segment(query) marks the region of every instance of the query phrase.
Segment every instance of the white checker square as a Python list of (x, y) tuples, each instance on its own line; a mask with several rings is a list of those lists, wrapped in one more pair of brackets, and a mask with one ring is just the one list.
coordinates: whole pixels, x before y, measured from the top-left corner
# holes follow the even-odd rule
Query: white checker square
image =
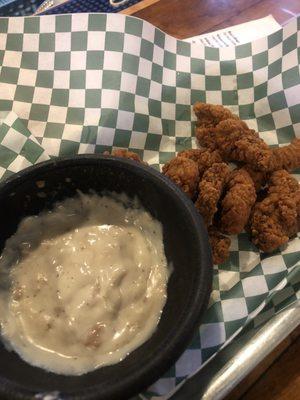
[(54, 63), (55, 53), (53, 52), (39, 52), (38, 55), (38, 69), (41, 70), (54, 70)]
[(223, 313), (223, 317), (225, 322), (228, 322), (240, 319), (247, 317), (248, 313), (248, 312), (247, 306), (245, 298), (234, 298), (230, 299), (224, 300), (221, 301), (221, 305)]
[(22, 102), (16, 101), (14, 101), (13, 105), (13, 109), (16, 114), (17, 114), (19, 118), (28, 120), (29, 118), (31, 107), (31, 103)]
[(123, 53), (119, 52), (111, 51), (105, 51), (104, 54), (104, 60), (103, 69), (106, 70), (121, 71), (122, 69)]
[(201, 347), (204, 348), (214, 347), (220, 345), (224, 343), (226, 339), (226, 334), (224, 325), (223, 321), (219, 323), (206, 323), (201, 325), (200, 328)]
[[(184, 88), (176, 87), (176, 103), (179, 104), (190, 105), (192, 110), (191, 99), (191, 91), (188, 89)], [(192, 114), (194, 114), (193, 111)]]
[(282, 76), (281, 74), (272, 78), (268, 81), (267, 90), (267, 94), (270, 95), (274, 93), (276, 93), (282, 90), (283, 90)]
[(80, 125), (69, 124), (65, 124), (62, 136), (62, 139), (69, 140), (77, 142), (80, 142), (81, 138), (82, 130), (82, 126)]
[(191, 71), (191, 61), (190, 57), (188, 57), (180, 55), (176, 55), (176, 60), (177, 70), (181, 72), (185, 72), (190, 73)]
[(169, 378), (161, 378), (159, 379), (159, 383), (156, 383), (149, 387), (148, 389), (149, 391), (153, 391), (159, 395), (163, 395), (173, 390), (176, 385), (176, 381), (175, 378), (171, 378), (167, 377)]
[(142, 58), (141, 57), (139, 63), (138, 76), (143, 77), (149, 79), (151, 79), (152, 67), (152, 62), (149, 61), (149, 60)]
[(149, 164), (159, 164), (159, 155), (157, 151), (148, 150), (144, 150), (144, 156), (143, 160)]
[(272, 113), (271, 112), (270, 106), (268, 101), (267, 98), (264, 98), (259, 100), (254, 103), (254, 108), (255, 116), (258, 117), (268, 114)]
[(101, 70), (86, 70), (86, 89), (98, 89), (102, 87), (102, 81), (103, 71)]
[(191, 73), (191, 88), (201, 90), (205, 90), (205, 75), (199, 74), (197, 74)]
[(280, 254), (275, 256), (269, 257), (261, 261), (261, 265), (263, 270), (264, 275), (270, 275), (285, 271), (286, 271), (286, 266), (283, 258)]
[(23, 51), (36, 52), (40, 51), (39, 50), (39, 34), (29, 33), (24, 33), (23, 38)]
[(142, 38), (147, 40), (152, 43), (154, 43), (155, 31), (155, 27), (151, 24), (147, 22), (144, 21), (143, 24), (142, 34)]
[(18, 155), (9, 166), (9, 170), (15, 173), (20, 171), (23, 169), (32, 165), (26, 158), (21, 155)]
[(250, 104), (254, 102), (254, 90), (253, 88), (250, 88), (246, 89), (238, 90), (238, 101), (239, 105), (241, 105)]
[(58, 123), (62, 123), (63, 125), (66, 121), (67, 113), (67, 107), (63, 107), (55, 106), (52, 105), (49, 107), (48, 122)]
[(104, 89), (102, 90), (101, 101), (101, 106), (102, 108), (106, 108), (119, 109), (119, 100), (120, 92), (117, 90)]
[(126, 53), (133, 55), (139, 56), (140, 54), (141, 42), (141, 38), (130, 34), (125, 33), (124, 36), (124, 41), (123, 52)]
[(8, 32), (11, 33), (23, 33), (24, 31), (24, 17), (20, 17), (18, 18), (8, 18)]
[(176, 118), (176, 105), (172, 103), (162, 102), (161, 103), (161, 118), (164, 119), (175, 120)]
[(150, 85), (149, 98), (159, 100), (160, 102), (161, 98), (162, 88), (161, 84), (154, 81), (151, 81)]
[(191, 125), (190, 121), (175, 121), (175, 135), (179, 137), (190, 137), (191, 135)]
[(87, 46), (87, 50), (104, 50), (105, 44), (105, 32), (89, 31), (88, 34)]
[(149, 117), (149, 127), (148, 129), (149, 133), (162, 134), (162, 126), (161, 119), (156, 117), (150, 116)]
[(19, 68), (21, 64), (22, 53), (20, 52), (12, 51), (8, 51), (8, 50), (4, 52), (3, 66)]
[(292, 240), (289, 241), (285, 249), (283, 251), (282, 249), (282, 254), (289, 254), (295, 252), (299, 252), (300, 244), (300, 238), (298, 237), (297, 237)]
[(14, 98), (16, 89), (16, 85), (14, 84), (9, 84), (0, 82), (0, 86), (1, 100), (13, 100)]
[(128, 145), (132, 148), (140, 149), (143, 150), (145, 146), (147, 135), (147, 133), (141, 132), (132, 132), (130, 139), (130, 144)]
[(133, 126), (134, 117), (134, 113), (132, 112), (125, 111), (119, 110), (118, 113), (117, 119), (116, 128), (120, 129), (124, 129), (130, 131), (132, 130)]
[(235, 50), (235, 46), (227, 46), (229, 47), (221, 48), (219, 50), (219, 54), (220, 60), (225, 61), (234, 60), (236, 59)]
[(251, 56), (240, 59), (237, 59), (236, 62), (236, 70), (237, 74), (243, 74), (252, 71), (252, 58)]
[(149, 113), (148, 99), (144, 97), (136, 95), (134, 99), (134, 109), (136, 113), (144, 114), (148, 115)]
[[(191, 43), (191, 57), (193, 58), (200, 59), (204, 59), (205, 57), (205, 46), (201, 45), (203, 44), (195, 43)], [(175, 51), (176, 53), (176, 49), (175, 47)]]
[(222, 104), (222, 95), (221, 91), (206, 91), (206, 101), (207, 103), (218, 104)]
[[(28, 122), (28, 130), (33, 134), (35, 138), (42, 138), (45, 130), (46, 124), (46, 122), (30, 120)], [(42, 125), (42, 130), (41, 128)]]
[(87, 126), (97, 126), (99, 125), (100, 115), (100, 109), (90, 108), (85, 108), (84, 121), (84, 125)]
[(255, 73), (253, 73), (253, 80), (254, 86), (257, 86), (268, 81), (268, 67), (264, 67), (257, 70), (256, 69)]
[(54, 85), (53, 83), (54, 88), (65, 89), (69, 89), (70, 85), (70, 71), (65, 71), (55, 70), (54, 73)]
[(78, 14), (73, 14), (72, 17), (72, 32), (77, 31), (87, 31), (88, 29), (88, 20), (89, 14), (85, 13), (82, 13)]
[(72, 51), (70, 54), (71, 58), (71, 62), (70, 64), (71, 68), (69, 69), (74, 70), (86, 70), (86, 52), (84, 51)]
[(281, 59), (282, 55), (282, 43), (280, 43), (275, 46), (269, 49), (268, 50), (268, 61), (269, 65), (273, 63), (279, 59)]
[(0, 167), (0, 178), (2, 178), (6, 171), (6, 169), (2, 167)]
[(124, 72), (122, 72), (121, 79), (121, 85), (120, 87), (121, 91), (122, 91), (134, 94), (136, 93), (137, 77), (136, 75), (131, 74)]
[(124, 32), (125, 30), (125, 26), (126, 16), (121, 14), (106, 14), (107, 19), (106, 30), (106, 31), (115, 32)]
[(78, 154), (94, 154), (95, 152), (95, 147), (97, 147), (93, 144), (85, 143), (80, 143), (78, 151)]
[(168, 151), (175, 151), (175, 138), (172, 136), (165, 135), (161, 136), (160, 148), (158, 149), (161, 151), (167, 152)]
[(51, 15), (46, 15), (41, 18), (40, 19), (40, 33), (54, 33), (55, 31), (55, 23), (56, 19)]
[[(165, 51), (168, 51), (176, 55), (177, 49), (177, 40), (173, 37), (167, 35), (165, 39), (165, 43), (164, 48)], [(199, 53), (197, 57), (201, 57), (199, 55)]]
[(218, 279), (219, 277), (219, 288), (221, 291), (225, 291), (229, 290), (236, 284), (240, 281), (240, 273), (237, 271), (219, 270)]
[(172, 86), (176, 86), (176, 72), (177, 71), (166, 68), (163, 68), (162, 83), (163, 85)]
[(69, 107), (82, 108), (86, 107), (85, 106), (85, 90), (83, 89), (70, 89), (69, 92), (69, 101), (68, 103)]
[(289, 110), (288, 108), (284, 108), (286, 109), (279, 110), (272, 113), (272, 116), (274, 120), (274, 123), (277, 129), (284, 127), (286, 127), (292, 125), (291, 117), (290, 116)]
[(262, 52), (262, 49), (268, 49), (268, 37), (266, 36), (267, 37), (263, 37), (258, 40), (254, 40), (251, 44), (252, 50), (252, 55), (254, 55), (258, 54)]
[(3, 33), (0, 33), (0, 50), (5, 50), (6, 46), (7, 35)]
[(176, 363), (176, 376), (179, 377), (185, 377), (193, 373), (201, 366), (202, 362), (202, 356), (201, 349), (187, 349), (178, 360)]
[(224, 90), (235, 90), (237, 87), (237, 80), (235, 75), (222, 75), (221, 78), (221, 89)]
[(21, 153), (20, 152), (28, 138), (11, 127), (10, 129), (6, 135), (3, 139), (1, 144), (5, 146), (9, 149), (17, 153)]
[(60, 139), (50, 138), (43, 138), (42, 141), (41, 145), (50, 156), (58, 156), (59, 154), (60, 145), (61, 141)]
[(69, 52), (71, 49), (71, 32), (56, 32), (55, 35), (55, 51), (58, 52), (65, 52), (65, 51)]
[(286, 24), (283, 29), (283, 40), (287, 39), (288, 37), (292, 35), (296, 32), (297, 32), (297, 18), (294, 18), (290, 20), (289, 23)]
[(255, 268), (260, 262), (260, 256), (258, 252), (248, 251), (239, 251), (239, 260), (240, 272), (249, 272)]
[(49, 105), (51, 102), (52, 93), (52, 89), (49, 88), (35, 87), (33, 99), (33, 103), (40, 104), (44, 104)]
[(286, 71), (296, 66), (298, 66), (298, 58), (297, 49), (296, 49), (282, 57), (282, 71)]
[(261, 276), (256, 276), (248, 277), (242, 280), (242, 284), (244, 293), (246, 297), (250, 297), (260, 295), (268, 292), (269, 291), (268, 287), (266, 283), (265, 277), (260, 275)]
[[(16, 113), (12, 111), (11, 112), (7, 112), (3, 117), (1, 114), (1, 119), (5, 120), (6, 125), (11, 126), (12, 126), (15, 121), (16, 121), (18, 117)], [(0, 119), (1, 123), (3, 122)]]
[(216, 61), (206, 60), (205, 61), (205, 69), (206, 75), (213, 76), (220, 76), (221, 72), (220, 71), (220, 63)]
[(156, 45), (154, 45), (153, 56), (153, 62), (160, 65), (163, 65), (164, 55), (164, 50), (160, 47)]
[[(298, 85), (296, 85), (296, 86), (285, 89), (285, 96), (287, 103), (288, 106), (296, 105), (300, 104), (300, 93)], [(299, 131), (300, 133), (300, 130)]]
[(114, 137), (115, 133), (115, 129), (106, 127), (102, 127), (100, 126), (98, 130), (96, 144), (103, 145), (112, 146), (113, 144)]
[(259, 133), (260, 138), (261, 138), (269, 145), (278, 145), (278, 138), (276, 132), (277, 131), (264, 131)]

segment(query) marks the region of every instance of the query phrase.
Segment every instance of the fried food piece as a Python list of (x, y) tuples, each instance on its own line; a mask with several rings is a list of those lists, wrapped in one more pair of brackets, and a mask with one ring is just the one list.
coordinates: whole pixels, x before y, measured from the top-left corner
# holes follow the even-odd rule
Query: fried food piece
[(228, 109), (220, 105), (216, 105), (205, 103), (200, 102), (196, 102), (193, 107), (193, 109), (197, 117), (197, 126), (200, 128), (210, 128), (214, 127), (224, 120), (229, 119), (240, 119)]
[(273, 160), (272, 169), (275, 170), (285, 169), (291, 171), (295, 169), (300, 167), (300, 139), (298, 138), (292, 141), (289, 145), (281, 147), (276, 148), (272, 150), (273, 154)]
[(230, 238), (225, 236), (219, 232), (217, 230), (215, 227), (210, 227), (208, 231), (209, 235), (209, 239), (212, 251), (212, 256), (214, 265), (215, 264), (220, 264), (226, 261), (226, 260), (229, 256), (229, 251), (231, 243), (231, 242)]
[(214, 163), (203, 175), (202, 179), (199, 184), (199, 194), (195, 204), (196, 207), (202, 216), (207, 227), (212, 224), (213, 218), (217, 210), (217, 206), (220, 198), (222, 194), (228, 178), (230, 174), (230, 169), (226, 163)]
[(103, 155), (110, 155), (115, 157), (126, 158), (142, 163), (144, 163), (143, 162), (138, 154), (134, 152), (129, 151), (125, 149), (116, 149), (111, 152), (111, 154), (107, 151), (104, 152)]
[(215, 163), (219, 163), (223, 162), (223, 161), (220, 154), (217, 150), (211, 151), (208, 149), (188, 149), (190, 150), (185, 150), (179, 153), (178, 156), (183, 157), (185, 157), (191, 159), (196, 162), (197, 162), (199, 170), (199, 174), (200, 178), (201, 179), (205, 171)]
[(247, 223), (253, 206), (256, 200), (256, 193), (253, 180), (245, 169), (236, 169), (231, 173), (226, 187), (227, 191), (221, 205), (222, 209), (221, 214), (221, 231), (228, 234), (236, 234), (241, 233)]
[(263, 171), (259, 171), (255, 170), (250, 166), (246, 164), (241, 169), (246, 171), (250, 176), (254, 184), (256, 192), (258, 192), (265, 186), (267, 182), (268, 175), (267, 173)]
[(176, 157), (163, 166), (162, 172), (167, 176), (183, 190), (190, 198), (194, 198), (197, 188), (199, 181), (199, 172), (197, 163), (190, 159), (182, 157)]
[(285, 170), (279, 170), (271, 174), (267, 196), (260, 202), (256, 203), (251, 216), (250, 223), (250, 231), (253, 243), (264, 252), (271, 252), (287, 242), (291, 236), (297, 233), (300, 228), (300, 190), (298, 182)]

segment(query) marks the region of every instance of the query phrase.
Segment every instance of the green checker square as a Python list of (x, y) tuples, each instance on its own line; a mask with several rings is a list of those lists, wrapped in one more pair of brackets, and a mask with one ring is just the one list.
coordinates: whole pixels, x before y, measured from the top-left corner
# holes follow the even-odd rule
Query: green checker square
[(130, 141), (131, 137), (131, 131), (124, 130), (120, 129), (117, 129), (115, 133), (113, 145), (117, 147), (126, 148), (130, 147), (129, 146)]
[(17, 68), (7, 67), (3, 66), (0, 70), (0, 81), (3, 83), (17, 84), (19, 75), (19, 69)]
[(136, 75), (138, 74), (139, 66), (139, 57), (129, 54), (125, 53), (123, 54), (122, 67), (122, 71)]
[(0, 65), (4, 64), (3, 63), (4, 55), (4, 50), (0, 50)]
[(236, 62), (234, 61), (221, 61), (220, 64), (220, 71), (221, 75), (236, 75)]
[(57, 89), (55, 88), (52, 90), (51, 105), (66, 107), (68, 106), (69, 98), (69, 90), (65, 89)]
[(8, 18), (1, 18), (0, 29), (0, 33), (7, 33), (8, 31)]
[(191, 61), (191, 73), (199, 74), (204, 75), (205, 73), (205, 61), (201, 59), (196, 59), (192, 58)]
[(153, 51), (154, 47), (152, 43), (144, 39), (141, 40), (140, 56), (152, 62), (153, 60)]
[(162, 66), (159, 65), (155, 63), (152, 64), (151, 79), (154, 81), (160, 83), (162, 82), (163, 69)]
[(268, 51), (265, 51), (258, 54), (253, 55), (253, 59), (252, 57), (253, 63), (253, 70), (256, 70), (264, 67), (268, 65)]
[(101, 113), (100, 121), (99, 125), (104, 127), (115, 128), (116, 126), (118, 114), (118, 110), (102, 108)]
[(83, 127), (80, 143), (92, 144), (96, 144), (98, 131), (98, 127), (96, 126), (85, 126), (87, 127)]
[(71, 32), (72, 30), (72, 16), (70, 15), (56, 15), (55, 20), (55, 32)]
[(86, 85), (86, 75), (85, 71), (71, 71), (70, 76), (70, 88), (75, 89), (85, 89)]
[(8, 170), (7, 169), (1, 178), (1, 181), (5, 181), (5, 180), (13, 175), (14, 175), (14, 173)]
[(54, 72), (52, 71), (37, 71), (36, 86), (41, 87), (49, 88), (53, 88), (54, 76)]
[(106, 26), (107, 18), (105, 14), (89, 14), (88, 19), (88, 30), (91, 31), (104, 31), (106, 30)]
[(33, 164), (34, 164), (44, 151), (39, 144), (36, 143), (28, 139), (25, 143), (20, 153), (23, 156), (29, 161)]
[(183, 56), (190, 57), (191, 53), (191, 44), (187, 42), (179, 41), (177, 41), (177, 48), (176, 53)]
[(219, 269), (223, 270), (232, 271), (239, 271), (239, 252), (237, 251), (231, 251), (230, 254), (230, 258), (227, 259), (223, 264), (219, 265)]
[(240, 45), (235, 47), (235, 53), (236, 59), (239, 59), (247, 57), (252, 56), (252, 50), (251, 43), (247, 43), (247, 44)]
[(10, 129), (10, 126), (9, 126), (4, 123), (0, 126), (0, 142), (2, 142), (2, 141), (7, 134)]
[(149, 94), (151, 81), (147, 79), (142, 77), (138, 77), (137, 79), (136, 92), (137, 95), (145, 97), (149, 97)]
[(142, 20), (136, 19), (137, 18), (126, 17), (125, 26), (125, 33), (141, 37), (143, 28), (143, 24)]
[(95, 149), (95, 153), (97, 154), (101, 154), (106, 151), (111, 152), (112, 148), (112, 146), (102, 145), (96, 145)]
[(23, 47), (23, 35), (18, 33), (8, 33), (7, 36), (6, 46), (6, 50), (15, 51), (21, 51)]
[(107, 32), (105, 36), (105, 50), (112, 51), (122, 52), (123, 51), (124, 41), (124, 34), (119, 32)]
[(288, 107), (285, 96), (284, 91), (280, 91), (280, 92), (275, 93), (268, 96), (269, 105), (272, 112), (274, 112)]
[(165, 51), (164, 53), (163, 66), (167, 68), (172, 70), (176, 70), (176, 54), (172, 53), (168, 51)]
[(163, 49), (164, 49), (165, 43), (165, 35), (162, 31), (157, 28), (155, 29), (154, 44)]
[(191, 117), (191, 109), (190, 105), (188, 105), (176, 104), (176, 120), (185, 121), (190, 121)]
[(222, 105), (237, 105), (238, 103), (238, 92), (235, 90), (223, 90), (222, 93)]
[(121, 72), (119, 71), (110, 71), (104, 70), (103, 73), (102, 83), (102, 87), (105, 89), (120, 90), (121, 82)]
[(282, 45), (283, 51), (283, 55), (285, 55), (294, 50), (297, 49), (297, 33), (295, 33), (283, 41), (283, 47)]
[(239, 105), (239, 117), (244, 120), (251, 119), (255, 118), (254, 104), (252, 103), (244, 105)]
[(160, 135), (148, 133), (146, 138), (145, 147), (146, 150), (159, 151), (161, 140), (162, 136)]
[(149, 116), (147, 115), (136, 113), (134, 117), (133, 130), (139, 132), (148, 132), (149, 126)]
[(283, 272), (276, 273), (269, 275), (265, 275), (265, 279), (269, 290), (271, 290), (275, 287), (285, 278), (286, 278), (287, 271), (281, 271)]
[(86, 55), (87, 59), (86, 58), (87, 64), (87, 70), (99, 70), (103, 69), (104, 52), (102, 51), (88, 51)]
[(34, 94), (34, 87), (30, 86), (28, 86), (18, 85), (16, 89), (14, 100), (28, 103), (32, 103)]
[(281, 28), (280, 30), (268, 36), (268, 48), (270, 49), (275, 46), (279, 44), (280, 43), (282, 43), (283, 39), (283, 31)]
[(183, 72), (178, 72), (176, 75), (176, 85), (177, 87), (186, 88), (190, 89), (191, 87), (191, 76), (189, 73)]
[(40, 33), (39, 38), (39, 51), (44, 52), (53, 52), (55, 49), (55, 33)]
[(32, 17), (26, 17), (28, 18), (24, 18), (24, 33), (39, 33), (40, 29), (40, 18)]
[(239, 281), (229, 290), (220, 291), (220, 294), (221, 300), (233, 299), (240, 298), (244, 297), (244, 293), (243, 288), (241, 281)]
[(217, 91), (221, 90), (221, 77), (219, 76), (205, 76), (205, 89), (209, 91)]
[(21, 62), (21, 68), (33, 70), (38, 70), (38, 52), (24, 52), (22, 53)]
[[(252, 270), (245, 272), (241, 272), (240, 275), (241, 279), (244, 279), (248, 277), (260, 276), (264, 275), (263, 270), (260, 263), (259, 264), (255, 266)], [(259, 253), (258, 255), (257, 249), (254, 249), (255, 252), (257, 252), (258, 259), (259, 257)]]
[(291, 106), (289, 109), (291, 120), (293, 124), (299, 123), (300, 121), (300, 104), (296, 104), (298, 105)]
[(268, 66), (268, 79), (270, 79), (280, 74), (281, 74), (282, 70), (282, 59), (280, 58)]
[(1, 167), (6, 168), (14, 161), (17, 156), (17, 153), (5, 147), (0, 144), (0, 149), (1, 161), (0, 163)]
[(266, 294), (259, 294), (261, 295), (256, 295), (251, 297), (247, 297), (246, 299), (247, 307), (249, 313), (253, 312), (260, 304), (262, 304), (266, 297)]
[(77, 108), (69, 107), (67, 112), (66, 123), (68, 124), (72, 124), (79, 125), (83, 124), (84, 120), (85, 111), (84, 108)]
[(99, 109), (101, 105), (101, 90), (99, 89), (86, 89), (85, 94), (85, 107), (88, 108), (97, 108)]
[(25, 136), (29, 137), (31, 134), (31, 133), (23, 123), (20, 118), (17, 118), (13, 123), (11, 126), (12, 128), (21, 133)]
[(149, 109), (149, 115), (152, 116), (156, 117), (161, 118), (161, 102), (157, 100), (149, 99), (148, 105)]
[(176, 87), (169, 86), (163, 85), (162, 86), (162, 101), (165, 102), (172, 103), (176, 103)]
[(266, 131), (275, 130), (275, 124), (271, 114), (268, 114), (257, 118), (258, 131)]
[(173, 120), (162, 119), (162, 129), (163, 135), (170, 136), (175, 136), (175, 121)]
[(0, 110), (3, 111), (8, 111), (12, 110), (13, 105), (13, 101), (9, 100), (4, 100), (0, 99)]
[(187, 149), (192, 147), (192, 141), (191, 137), (176, 137), (175, 140), (175, 147), (177, 152), (179, 152)]
[(223, 314), (220, 301), (216, 303), (214, 303), (204, 315), (202, 323), (205, 324), (218, 322), (223, 321)]
[(245, 317), (240, 319), (228, 322), (225, 322), (225, 326), (226, 338), (228, 338), (237, 331), (240, 327), (244, 326), (245, 323), (247, 319), (247, 317)]
[(62, 140), (60, 145), (59, 154), (61, 156), (65, 156), (77, 154), (79, 149), (80, 143), (68, 140)]
[(119, 102), (119, 109), (125, 111), (134, 112), (135, 106), (135, 95), (131, 93), (121, 91), (120, 93)]
[(175, 157), (175, 152), (164, 152), (160, 151), (159, 154), (159, 163), (161, 164), (165, 164), (169, 161), (174, 157)]
[(295, 133), (294, 129), (292, 125), (278, 129), (277, 130), (278, 143), (280, 144), (289, 143), (295, 138)]
[(299, 70), (299, 66), (295, 66), (295, 67), (283, 72), (282, 71), (282, 76), (283, 88), (286, 89), (295, 86), (300, 80)]
[(48, 122), (46, 125), (45, 131), (44, 133), (44, 137), (49, 138), (54, 138), (61, 139), (62, 135), (63, 135), (64, 125), (64, 124)]
[(49, 106), (40, 104), (32, 104), (29, 117), (30, 120), (43, 121), (43, 122), (47, 121), (48, 117), (49, 110)]
[(267, 95), (267, 82), (265, 82), (259, 85), (254, 87), (254, 101), (257, 101), (261, 99), (266, 97)]
[(85, 32), (72, 32), (71, 35), (71, 50), (74, 51), (83, 51), (87, 50), (87, 42), (88, 34), (85, 30)]
[(70, 66), (71, 60), (70, 62), (71, 53), (69, 52), (55, 52), (54, 66), (55, 70), (70, 70)]
[(220, 345), (206, 348), (201, 349), (202, 360), (202, 364), (203, 363), (209, 359), (218, 352), (219, 348), (220, 348), (221, 344)]
[(252, 88), (254, 85), (253, 77), (253, 73), (251, 72), (247, 73), (237, 75), (237, 88), (240, 89)]
[(220, 59), (219, 50), (218, 48), (206, 47), (205, 48), (205, 60), (219, 61), (218, 60)]
[(206, 92), (203, 90), (196, 90), (192, 89), (191, 92), (191, 103), (193, 104), (198, 101), (202, 102), (206, 102)]

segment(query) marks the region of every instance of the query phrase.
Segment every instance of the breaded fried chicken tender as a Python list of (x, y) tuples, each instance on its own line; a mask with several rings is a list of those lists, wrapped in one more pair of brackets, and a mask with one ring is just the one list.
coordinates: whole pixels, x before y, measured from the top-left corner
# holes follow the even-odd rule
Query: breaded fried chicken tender
[(143, 162), (138, 154), (134, 152), (129, 151), (125, 149), (117, 149), (115, 150), (114, 150), (110, 153), (107, 151), (104, 152), (103, 155), (110, 155), (115, 157), (126, 158), (131, 159), (138, 162), (143, 163)]
[(268, 177), (268, 173), (264, 172), (265, 171), (260, 171), (253, 169), (250, 165), (246, 164), (241, 169), (246, 171), (250, 176), (254, 184), (256, 192), (258, 192), (266, 185)]
[(199, 173), (198, 166), (196, 162), (190, 159), (183, 157), (176, 157), (163, 166), (162, 172), (167, 176), (175, 183), (191, 198), (195, 196), (197, 188), (199, 181)]
[(217, 150), (212, 151), (208, 149), (188, 149), (178, 153), (178, 156), (187, 158), (191, 159), (196, 162), (197, 162), (199, 170), (199, 174), (201, 180), (202, 177), (204, 172), (215, 163), (219, 163), (223, 161), (220, 154)]
[(285, 169), (291, 171), (295, 169), (300, 167), (300, 138), (295, 138), (289, 145), (281, 147), (275, 148), (272, 150), (273, 154), (272, 164), (271, 169), (276, 170)]
[(209, 241), (211, 246), (213, 262), (215, 264), (221, 264), (226, 261), (226, 260), (229, 256), (229, 251), (231, 243), (231, 242), (230, 238), (225, 236), (219, 232), (216, 228), (212, 226), (208, 230), (209, 237)]

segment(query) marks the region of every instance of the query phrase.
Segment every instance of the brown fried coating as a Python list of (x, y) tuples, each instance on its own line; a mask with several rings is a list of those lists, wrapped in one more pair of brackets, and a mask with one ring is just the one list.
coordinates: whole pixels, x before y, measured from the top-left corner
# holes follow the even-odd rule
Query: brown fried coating
[(176, 157), (163, 166), (162, 171), (168, 177), (175, 183), (191, 198), (195, 196), (197, 188), (199, 181), (199, 172), (197, 163), (190, 159), (182, 157)]
[(256, 200), (256, 193), (253, 180), (245, 169), (236, 169), (231, 173), (226, 186), (227, 191), (221, 203), (221, 231), (228, 234), (237, 234), (243, 231), (244, 228), (248, 221), (251, 210)]
[(117, 150), (112, 150), (111, 154), (107, 151), (104, 152), (103, 155), (110, 155), (115, 157), (126, 158), (142, 163), (143, 162), (138, 154), (134, 152), (129, 151), (125, 149), (115, 149)]
[(209, 235), (209, 239), (212, 251), (212, 256), (214, 265), (215, 264), (220, 264), (226, 261), (226, 260), (229, 256), (229, 251), (231, 243), (231, 242), (230, 238), (225, 236), (219, 232), (218, 231), (215, 227), (210, 227), (208, 231)]
[(271, 169), (276, 170), (285, 169), (291, 171), (295, 169), (300, 167), (300, 139), (298, 138), (292, 141), (289, 145), (281, 147), (275, 148), (272, 150), (273, 154), (273, 157)]
[(228, 178), (230, 174), (230, 169), (226, 163), (214, 163), (211, 167), (207, 169), (203, 175), (202, 179), (199, 184), (199, 193), (195, 205), (198, 210), (202, 216), (207, 227), (212, 224), (213, 218), (217, 210), (217, 206), (220, 198), (222, 194)]
[(197, 126), (200, 128), (210, 128), (214, 127), (219, 123), (224, 120), (229, 119), (238, 119), (238, 117), (229, 110), (221, 105), (216, 105), (205, 103), (200, 102), (196, 102), (193, 107), (193, 109), (197, 117)]
[(201, 179), (205, 171), (215, 163), (219, 163), (223, 161), (220, 154), (217, 150), (212, 151), (208, 149), (190, 149), (182, 151), (177, 156), (184, 157), (191, 159), (196, 162), (197, 162), (199, 170), (199, 174), (200, 178)]
[(256, 192), (258, 192), (266, 185), (268, 177), (268, 175), (266, 172), (262, 171), (255, 170), (250, 166), (246, 164), (241, 169), (245, 170), (250, 176), (254, 184)]
[(291, 236), (297, 233), (300, 227), (300, 190), (298, 182), (285, 170), (278, 170), (270, 176), (268, 192), (265, 198), (260, 202), (256, 203), (251, 216), (250, 223), (250, 231), (253, 243), (264, 252), (271, 252), (287, 242)]

